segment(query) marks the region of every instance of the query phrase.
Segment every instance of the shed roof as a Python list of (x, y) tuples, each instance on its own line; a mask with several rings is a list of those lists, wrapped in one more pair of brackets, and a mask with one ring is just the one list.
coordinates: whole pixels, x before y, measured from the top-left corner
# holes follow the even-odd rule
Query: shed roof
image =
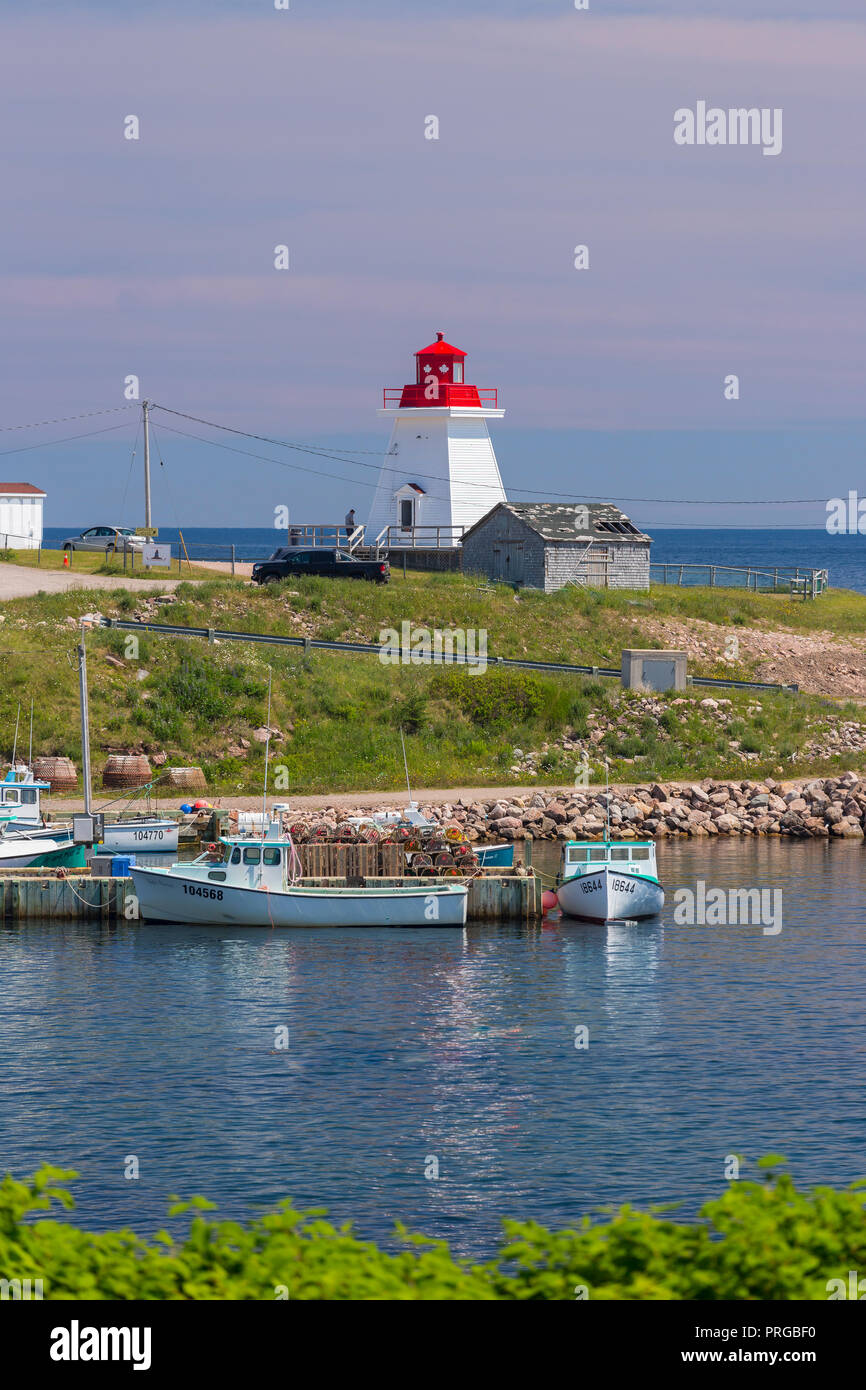
[(575, 504), (551, 503), (520, 503), (504, 502), (497, 505), (464, 533), (464, 540), (487, 521), (496, 511), (507, 511), (522, 521), (544, 539), (551, 541), (597, 540), (650, 541), (650, 537), (638, 529), (616, 505), (600, 503)]
[(47, 495), (44, 490), (31, 484), (27, 483), (16, 482), (12, 483), (0, 482), (0, 496), (17, 495), (22, 495), (20, 494), (43, 496)]

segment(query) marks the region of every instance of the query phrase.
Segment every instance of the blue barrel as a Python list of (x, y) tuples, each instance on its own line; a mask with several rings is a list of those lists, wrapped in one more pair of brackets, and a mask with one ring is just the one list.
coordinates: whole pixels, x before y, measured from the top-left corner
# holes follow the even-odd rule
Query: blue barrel
[(136, 857), (133, 853), (132, 855), (117, 855), (112, 857), (112, 867), (111, 871), (113, 877), (128, 877), (130, 867), (136, 864)]

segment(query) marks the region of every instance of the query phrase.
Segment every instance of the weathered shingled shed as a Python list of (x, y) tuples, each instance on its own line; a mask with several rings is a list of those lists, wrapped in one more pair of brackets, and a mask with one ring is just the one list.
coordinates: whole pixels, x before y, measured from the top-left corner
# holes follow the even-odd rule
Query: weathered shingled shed
[(463, 571), (485, 574), (488, 578), (551, 592), (571, 583), (592, 587), (643, 589), (649, 588), (651, 538), (637, 529), (620, 509), (612, 504), (500, 503), (463, 534)]

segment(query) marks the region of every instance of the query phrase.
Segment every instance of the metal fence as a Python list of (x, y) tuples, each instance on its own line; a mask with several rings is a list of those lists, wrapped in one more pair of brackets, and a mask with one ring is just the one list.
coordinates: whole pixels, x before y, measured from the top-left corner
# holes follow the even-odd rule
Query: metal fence
[(817, 597), (829, 587), (828, 570), (797, 566), (728, 566), (706, 562), (700, 563), (662, 562), (650, 561), (650, 582), (668, 585), (740, 588), (756, 592), (791, 593), (806, 597)]

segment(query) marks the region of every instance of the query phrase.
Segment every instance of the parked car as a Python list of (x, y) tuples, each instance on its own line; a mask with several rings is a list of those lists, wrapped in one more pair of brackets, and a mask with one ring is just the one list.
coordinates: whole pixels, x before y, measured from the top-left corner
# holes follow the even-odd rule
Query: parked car
[(254, 564), (252, 571), (252, 580), (259, 584), (277, 582), (288, 577), (306, 574), (319, 576), (361, 579), (379, 583), (389, 582), (390, 566), (388, 560), (362, 560), (344, 551), (322, 547), (311, 549), (298, 549), (287, 547), (276, 550), (268, 560)]
[(117, 551), (141, 551), (148, 542), (148, 537), (138, 535), (130, 528), (122, 528), (110, 526), (94, 526), (78, 535), (67, 538), (62, 544), (61, 549), (65, 550), (98, 551), (112, 552)]

